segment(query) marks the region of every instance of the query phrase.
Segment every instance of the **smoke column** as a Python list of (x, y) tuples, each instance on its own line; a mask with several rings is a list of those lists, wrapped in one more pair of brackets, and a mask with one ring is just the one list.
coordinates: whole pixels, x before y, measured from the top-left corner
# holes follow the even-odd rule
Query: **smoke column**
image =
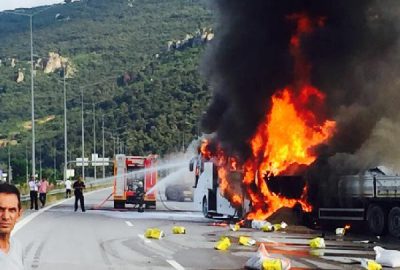
[(289, 41), (297, 26), (287, 19), (289, 15), (304, 13), (312, 18), (323, 17), (325, 21), (324, 25), (301, 39), (303, 54), (311, 64), (311, 84), (327, 94), (327, 109), (321, 117), (337, 120), (337, 132), (329, 144), (318, 149), (320, 156), (327, 156), (332, 169), (338, 171), (349, 168), (359, 170), (384, 163), (389, 166), (400, 166), (400, 148), (396, 145), (400, 134), (400, 114), (398, 110), (400, 102), (399, 58), (400, 54), (398, 41), (399, 27), (400, 1), (394, 0), (255, 0), (248, 1), (237, 0), (213, 0), (212, 4), (217, 11), (216, 38), (208, 51), (204, 60), (203, 70), (213, 91), (213, 99), (202, 120), (202, 127), (206, 133), (215, 133), (215, 138), (227, 153), (238, 156), (245, 161), (250, 152), (249, 139), (254, 133), (258, 124), (269, 110), (271, 97), (277, 90), (286, 87), (293, 79), (294, 63), (289, 50)]

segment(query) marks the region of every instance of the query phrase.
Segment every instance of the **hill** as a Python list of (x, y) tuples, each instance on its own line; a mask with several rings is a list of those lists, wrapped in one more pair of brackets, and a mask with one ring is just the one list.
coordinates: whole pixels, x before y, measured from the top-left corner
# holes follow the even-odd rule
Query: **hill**
[[(94, 133), (96, 133), (96, 152), (102, 153), (102, 121), (104, 117), (105, 143), (105, 155), (111, 157), (116, 151), (139, 155), (154, 153), (162, 155), (179, 150), (199, 134), (198, 121), (210, 98), (208, 87), (199, 74), (199, 64), (201, 56), (212, 37), (213, 15), (204, 0), (87, 0), (60, 5), (55, 5), (48, 8), (22, 9), (14, 12), (29, 14), (38, 13), (33, 18), (34, 77), (37, 172), (41, 161), (44, 176), (60, 179), (64, 160), (63, 97), (63, 81), (64, 67), (66, 73), (68, 143), (68, 160), (81, 156), (81, 92), (84, 100), (85, 156), (94, 152)], [(6, 163), (10, 149), (14, 178), (22, 182), (26, 175), (26, 156), (30, 160), (31, 134), (31, 94), (29, 17), (0, 12), (0, 141), (0, 160)], [(0, 168), (7, 168), (3, 163)]]

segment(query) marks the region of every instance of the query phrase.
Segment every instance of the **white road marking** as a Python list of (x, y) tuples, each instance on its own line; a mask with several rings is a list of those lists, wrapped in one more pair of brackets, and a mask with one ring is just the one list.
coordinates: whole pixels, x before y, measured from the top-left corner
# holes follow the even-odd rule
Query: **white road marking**
[[(69, 200), (73, 200), (74, 198), (75, 197), (70, 197), (72, 198), (65, 199), (58, 202), (45, 207), (29, 215), (18, 222), (15, 226), (11, 234), (12, 235), (13, 235), (21, 229), (31, 221), (35, 218), (43, 213), (48, 210), (65, 202)], [(85, 195), (89, 195), (93, 193), (105, 190), (105, 189), (109, 189), (109, 187), (106, 188), (97, 190), (85, 193)]]
[(138, 237), (142, 239), (145, 243), (150, 243), (152, 242), (143, 236), (145, 235), (138, 234)]
[(133, 227), (133, 225), (130, 221), (126, 221), (124, 222), (128, 225), (126, 226)]
[(179, 270), (184, 270), (185, 268), (177, 262), (174, 260), (166, 260), (168, 263), (176, 269)]

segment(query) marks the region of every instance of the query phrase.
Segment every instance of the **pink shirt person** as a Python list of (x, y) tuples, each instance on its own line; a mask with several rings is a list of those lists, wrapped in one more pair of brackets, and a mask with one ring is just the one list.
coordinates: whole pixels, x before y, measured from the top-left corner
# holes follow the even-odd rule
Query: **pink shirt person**
[(47, 190), (49, 186), (49, 182), (45, 179), (43, 180), (41, 180), (39, 184), (40, 185), (39, 188), (39, 193), (47, 193)]

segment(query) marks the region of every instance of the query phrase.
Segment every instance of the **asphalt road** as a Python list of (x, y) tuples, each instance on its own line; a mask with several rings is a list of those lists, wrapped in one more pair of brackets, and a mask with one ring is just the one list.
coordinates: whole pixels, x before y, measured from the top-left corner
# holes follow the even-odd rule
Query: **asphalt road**
[[(25, 262), (28, 269), (62, 270), (67, 269), (105, 269), (109, 270), (124, 269), (177, 269), (243, 269), (247, 260), (256, 253), (257, 246), (241, 246), (237, 242), (240, 235), (250, 236), (257, 241), (257, 245), (264, 243), (271, 256), (290, 259), (293, 269), (361, 269), (359, 258), (375, 258), (373, 247), (379, 245), (394, 249), (400, 249), (400, 245), (395, 242), (388, 244), (373, 238), (349, 236), (340, 237), (330, 234), (325, 237), (327, 248), (313, 251), (309, 246), (309, 240), (321, 234), (301, 226), (290, 226), (284, 231), (268, 233), (249, 228), (243, 228), (236, 232), (230, 231), (228, 226), (215, 226), (225, 222), (207, 219), (197, 212), (192, 212), (192, 202), (158, 202), (157, 210), (150, 210), (140, 213), (132, 209), (121, 211), (113, 211), (111, 202), (107, 202), (99, 208), (99, 204), (110, 194), (111, 188), (86, 194), (85, 198), (88, 211), (84, 212), (73, 212), (73, 198), (42, 209), (36, 213), (28, 209), (19, 224), (14, 235), (25, 247)], [(145, 229), (156, 226), (165, 232), (165, 237), (159, 240), (144, 238)], [(221, 236), (228, 236), (233, 244), (227, 251), (214, 250), (214, 246)], [(172, 234), (172, 226), (185, 226), (187, 233), (182, 235)], [(370, 243), (356, 242), (369, 239)]]

